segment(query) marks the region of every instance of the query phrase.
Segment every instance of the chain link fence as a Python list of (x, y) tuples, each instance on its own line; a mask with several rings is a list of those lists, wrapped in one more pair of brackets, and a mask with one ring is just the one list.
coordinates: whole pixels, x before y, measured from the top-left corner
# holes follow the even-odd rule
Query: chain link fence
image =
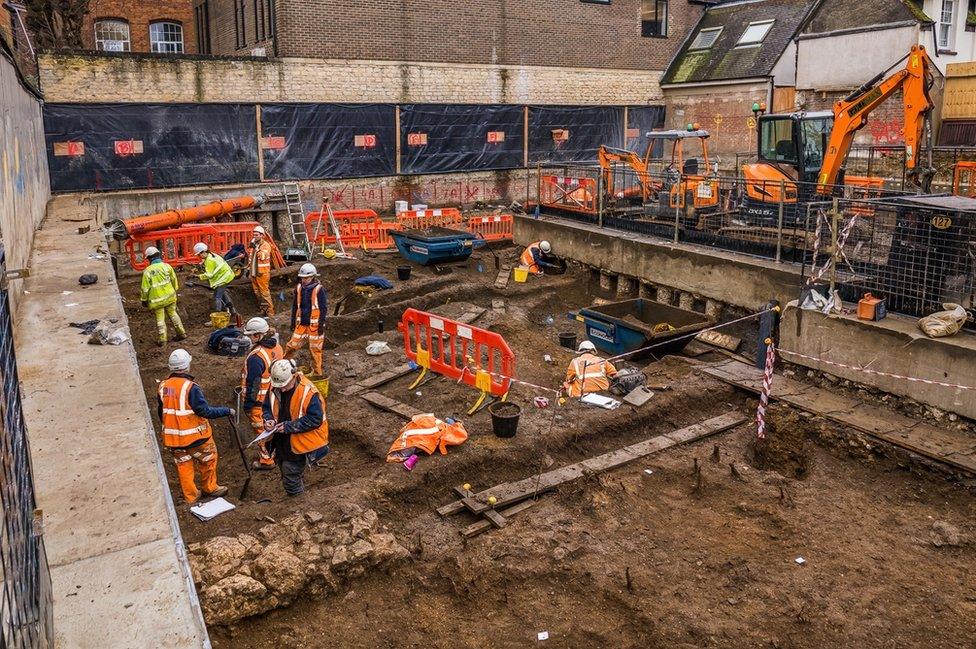
[[(0, 596), (0, 649), (54, 647), (51, 584), (42, 535), (41, 513), (36, 507), (31, 461), (25, 423), (23, 417), (19, 381), (13, 341), (12, 318), (7, 288), (4, 283), (0, 288), (0, 403), (0, 503), (4, 527), (0, 531), (0, 578), (2, 585)], [(0, 247), (0, 278), (5, 278), (6, 268), (4, 252)]]

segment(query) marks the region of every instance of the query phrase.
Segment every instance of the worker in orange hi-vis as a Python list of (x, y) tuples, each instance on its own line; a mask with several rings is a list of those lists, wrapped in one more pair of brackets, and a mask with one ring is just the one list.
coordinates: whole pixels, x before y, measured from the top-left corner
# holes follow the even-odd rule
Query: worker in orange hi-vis
[(551, 244), (544, 240), (527, 245), (520, 258), (521, 265), (527, 269), (530, 274), (542, 274), (545, 268), (550, 268), (555, 269), (558, 267), (553, 261)]
[(576, 356), (571, 362), (567, 370), (566, 377), (563, 388), (570, 397), (580, 397), (586, 394), (607, 390), (610, 386), (610, 379), (616, 375), (617, 371), (612, 363), (599, 357), (596, 353), (596, 346), (590, 341), (584, 341), (579, 344)]
[(292, 359), (307, 341), (313, 362), (313, 376), (324, 377), (323, 364), (324, 327), (327, 311), (327, 293), (325, 288), (318, 280), (319, 273), (312, 263), (304, 263), (298, 273), (299, 283), (296, 287), (291, 313), (292, 337), (287, 344), (285, 358)]
[(260, 225), (255, 228), (250, 242), (251, 256), (250, 274), (252, 287), (262, 315), (266, 317), (274, 316), (275, 311), (270, 289), (272, 244), (268, 239), (265, 229)]

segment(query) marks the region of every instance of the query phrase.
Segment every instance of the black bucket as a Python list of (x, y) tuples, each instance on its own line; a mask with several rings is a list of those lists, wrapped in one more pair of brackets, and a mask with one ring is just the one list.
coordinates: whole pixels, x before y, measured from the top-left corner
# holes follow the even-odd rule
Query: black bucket
[(497, 401), (491, 404), (488, 408), (492, 421), (492, 428), (494, 433), (497, 437), (506, 438), (514, 437), (516, 433), (521, 412), (521, 408), (516, 404), (508, 402)]
[(411, 266), (398, 266), (396, 270), (398, 280), (403, 281), (409, 280), (411, 273)]
[(571, 332), (558, 333), (559, 344), (563, 347), (568, 349), (575, 350), (576, 348), (576, 333)]

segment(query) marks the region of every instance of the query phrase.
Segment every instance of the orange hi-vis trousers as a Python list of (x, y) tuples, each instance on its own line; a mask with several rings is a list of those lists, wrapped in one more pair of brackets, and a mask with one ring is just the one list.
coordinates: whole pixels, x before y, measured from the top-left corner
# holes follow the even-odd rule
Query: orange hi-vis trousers
[(273, 316), (275, 313), (274, 305), (270, 290), (270, 274), (264, 274), (253, 276), (251, 280), (252, 289), (254, 293), (260, 309), (267, 316)]
[[(250, 422), (256, 437), (264, 432), (264, 428), (263, 411), (262, 407), (258, 406), (251, 409), (248, 414)], [(274, 461), (272, 455), (267, 451), (266, 440), (257, 443), (259, 454), (259, 463), (268, 466), (274, 466)]]
[(187, 503), (193, 505), (200, 497), (201, 493), (196, 486), (195, 477), (198, 472), (200, 476), (203, 494), (209, 494), (217, 490), (218, 486), (217, 477), (217, 466), (218, 456), (216, 446), (212, 437), (201, 444), (191, 448), (170, 448), (177, 468), (178, 477), (183, 494)]
[(313, 335), (311, 326), (297, 324), (292, 336), (286, 346), (287, 350), (286, 356), (291, 357), (302, 348), (307, 340), (313, 363), (313, 373), (319, 376), (323, 376), (323, 357), (324, 335)]

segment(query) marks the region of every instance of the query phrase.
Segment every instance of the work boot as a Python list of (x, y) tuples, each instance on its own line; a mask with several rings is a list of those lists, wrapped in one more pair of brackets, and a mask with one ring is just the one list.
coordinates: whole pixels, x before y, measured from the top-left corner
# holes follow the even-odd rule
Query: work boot
[(224, 486), (218, 486), (213, 492), (207, 493), (202, 494), (207, 497), (219, 497), (224, 495), (228, 493), (228, 488)]
[(167, 343), (168, 342), (164, 339), (158, 339), (156, 345), (157, 343), (157, 347), (162, 347), (166, 345)]
[(174, 341), (178, 342), (183, 340), (187, 337), (185, 332), (178, 332), (174, 337)]

